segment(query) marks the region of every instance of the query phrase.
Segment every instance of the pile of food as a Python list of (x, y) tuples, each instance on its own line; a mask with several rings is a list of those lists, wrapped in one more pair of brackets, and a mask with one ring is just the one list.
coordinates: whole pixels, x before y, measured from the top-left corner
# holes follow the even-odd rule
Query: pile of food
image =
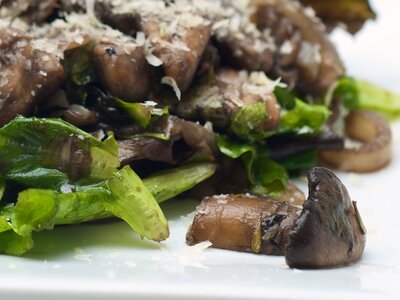
[[(353, 34), (374, 14), (366, 1), (327, 1), (261, 0), (254, 1), (174, 0), (85, 1), (75, 0), (18, 1), (0, 0), (0, 127), (0, 197), (0, 252), (19, 256), (33, 247), (32, 232), (52, 229), (55, 225), (72, 224), (116, 217), (123, 219), (141, 236), (160, 242), (169, 236), (168, 222), (158, 204), (176, 196), (204, 199), (187, 236), (189, 245), (209, 239), (215, 247), (285, 256), (290, 267), (323, 267), (345, 264), (360, 259), (365, 243), (365, 231), (356, 207), (337, 177), (327, 168), (314, 168), (320, 160), (343, 170), (366, 172), (381, 168), (390, 161), (391, 132), (386, 120), (377, 114), (353, 109), (371, 108), (391, 117), (399, 115), (399, 110), (368, 96), (387, 97), (386, 92), (372, 85), (346, 76), (345, 69), (328, 35), (328, 30), (345, 23)], [(310, 193), (308, 200), (288, 178), (312, 167), (308, 174)], [(359, 140), (349, 144), (347, 138)]]

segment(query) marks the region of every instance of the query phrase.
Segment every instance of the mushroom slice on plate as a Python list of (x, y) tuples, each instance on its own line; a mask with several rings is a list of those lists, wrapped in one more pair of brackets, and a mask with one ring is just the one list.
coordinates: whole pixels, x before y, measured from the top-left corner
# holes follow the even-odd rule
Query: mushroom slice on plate
[(355, 145), (351, 145), (340, 151), (324, 151), (320, 153), (321, 159), (331, 165), (344, 171), (359, 172), (370, 172), (380, 169), (389, 163), (391, 159), (392, 145), (392, 137), (390, 127), (386, 120), (377, 113), (366, 111), (352, 111), (345, 119), (346, 134), (351, 138), (362, 142)]
[(249, 195), (220, 195), (204, 198), (202, 202), (197, 208), (194, 220), (186, 236), (187, 243), (191, 245), (208, 240), (212, 243), (213, 247), (238, 251), (267, 254), (276, 255), (283, 255), (285, 247), (288, 241), (288, 235), (293, 226), (294, 222), (300, 214), (300, 208), (292, 206), (285, 202), (274, 201), (269, 198)]
[(94, 64), (102, 83), (111, 94), (115, 96), (130, 102), (145, 100), (149, 93), (151, 80), (151, 72), (150, 67), (147, 63), (144, 52), (143, 47), (139, 46), (130, 49), (110, 43), (98, 43), (93, 50)]
[(186, 236), (187, 243), (191, 245), (207, 240), (211, 242), (213, 247), (239, 251), (275, 255), (285, 255), (287, 266), (294, 268), (327, 268), (349, 264), (360, 259), (365, 247), (365, 229), (362, 223), (355, 201), (351, 201), (345, 187), (332, 171), (326, 168), (316, 167), (308, 171), (309, 189), (309, 195), (303, 206), (303, 210), (286, 202), (278, 202), (270, 197), (264, 197), (248, 195), (222, 195), (204, 198), (202, 202), (197, 208), (193, 222)]

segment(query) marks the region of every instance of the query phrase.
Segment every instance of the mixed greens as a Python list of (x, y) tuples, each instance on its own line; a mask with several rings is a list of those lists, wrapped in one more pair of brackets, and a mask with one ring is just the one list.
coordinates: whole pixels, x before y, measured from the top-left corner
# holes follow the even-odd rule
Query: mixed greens
[[(0, 125), (0, 218), (0, 252), (19, 256), (33, 247), (32, 233), (53, 229), (54, 225), (73, 224), (117, 217), (128, 223), (140, 236), (156, 241), (165, 240), (169, 234), (168, 223), (158, 204), (179, 195), (198, 198), (221, 193), (251, 193), (263, 196), (280, 194), (285, 191), (291, 174), (316, 165), (319, 150), (339, 151), (344, 149), (344, 135), (331, 124), (343, 122), (343, 109), (373, 109), (392, 119), (400, 115), (400, 98), (369, 83), (346, 77), (343, 66), (320, 20), (310, 16), (297, 1), (288, 0), (260, 1), (244, 4), (239, 1), (191, 1), (131, 0), (121, 4), (111, 1), (96, 1), (93, 7), (83, 1), (44, 1), (38, 8), (33, 0), (15, 4), (0, 1)], [(315, 1), (300, 1), (314, 6), (324, 20), (326, 7)], [(362, 8), (362, 22), (375, 16), (364, 1)], [(345, 14), (346, 21), (355, 20), (351, 14)], [(357, 1), (352, 1), (352, 8), (356, 10)], [(341, 113), (334, 113), (338, 106)], [(350, 11), (343, 9), (338, 14)]]

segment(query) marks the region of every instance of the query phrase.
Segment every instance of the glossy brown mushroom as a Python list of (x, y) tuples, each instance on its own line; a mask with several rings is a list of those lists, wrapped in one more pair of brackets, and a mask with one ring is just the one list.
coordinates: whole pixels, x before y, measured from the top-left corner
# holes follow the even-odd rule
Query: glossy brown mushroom
[[(178, 15), (173, 18), (167, 15), (162, 14), (160, 15), (153, 15), (141, 16), (141, 30), (150, 38), (151, 46), (154, 50), (154, 54), (161, 60), (165, 75), (171, 77), (176, 83), (179, 89), (183, 92), (187, 90), (193, 79), (201, 57), (209, 40), (211, 32), (211, 26), (209, 22), (199, 16), (194, 16), (204, 21), (200, 23), (191, 24), (189, 20), (183, 19), (181, 20)], [(172, 33), (165, 29), (177, 20), (177, 27)]]
[(334, 46), (330, 41), (324, 26), (320, 20), (314, 17), (310, 17), (308, 11), (296, 1), (290, 0), (258, 0), (253, 2), (256, 6), (256, 12), (254, 15), (254, 20), (260, 30), (270, 30), (275, 42), (277, 49), (274, 65), (272, 69), (272, 74), (280, 77), (290, 85), (294, 85), (303, 92), (318, 96), (324, 94), (327, 90), (335, 81), (338, 78), (344, 74), (344, 67), (338, 55)]
[(221, 68), (216, 72), (215, 77), (204, 80), (199, 84), (193, 86), (183, 98), (176, 108), (175, 113), (183, 118), (196, 120), (200, 119), (212, 122), (214, 126), (223, 128), (229, 126), (232, 120), (234, 114), (244, 107), (261, 102), (265, 104), (267, 115), (254, 129), (262, 131), (272, 130), (278, 126), (280, 121), (280, 107), (276, 98), (273, 93), (274, 83), (266, 78), (263, 72), (254, 72), (240, 71), (229, 68)]
[(192, 245), (207, 240), (211, 242), (213, 247), (238, 251), (277, 255), (283, 255), (288, 239), (288, 235), (292, 227), (300, 212), (300, 208), (292, 206), (285, 202), (274, 201), (269, 198), (245, 195), (218, 195), (220, 196), (205, 197), (197, 208), (194, 220), (187, 234), (186, 238), (187, 244)]
[(0, 17), (4, 17), (13, 19), (19, 17), (25, 21), (29, 23), (39, 23), (45, 21), (53, 12), (57, 6), (57, 0), (26, 0), (22, 1), (8, 0), (0, 1), (0, 9), (2, 10), (0, 13)]
[[(212, 243), (213, 247), (239, 251), (277, 255), (285, 255), (286, 263), (293, 268), (329, 268), (353, 263), (361, 258), (365, 245), (365, 229), (362, 223), (355, 201), (351, 201), (345, 187), (332, 171), (326, 168), (316, 167), (308, 171), (309, 189), (309, 196), (303, 205), (303, 209), (278, 200), (283, 201), (282, 197), (278, 199), (248, 195), (223, 195), (206, 197), (197, 208), (193, 222), (187, 233), (186, 240), (189, 246), (207, 240)], [(290, 191), (282, 196), (291, 198)]]
[[(275, 49), (275, 46), (272, 40), (266, 39), (250, 21), (243, 17), (236, 15), (230, 19), (226, 26), (222, 26), (215, 30), (215, 33), (213, 37), (215, 43), (220, 53), (223, 64), (240, 69), (251, 70), (262, 70), (266, 72), (270, 71), (273, 65)], [(240, 20), (239, 29), (235, 29), (229, 22), (236, 22)], [(247, 29), (251, 27), (251, 31)], [(242, 34), (246, 30), (246, 34)]]
[(29, 116), (36, 105), (51, 95), (60, 87), (64, 79), (64, 70), (58, 58), (51, 54), (35, 48), (31, 44), (33, 40), (31, 36), (14, 29), (0, 29), (0, 99), (0, 125), (3, 125), (18, 115)]
[(295, 223), (294, 227), (289, 236), (289, 242), (285, 253), (286, 263), (293, 268), (325, 268), (339, 266), (349, 264), (360, 259), (365, 248), (366, 236), (366, 232), (357, 209), (355, 201), (351, 201), (347, 189), (333, 172), (325, 168), (317, 167), (310, 170), (307, 175), (309, 183), (309, 195), (303, 206), (303, 210), (300, 216)]
[(107, 90), (114, 96), (130, 102), (145, 100), (149, 92), (151, 83), (150, 72), (150, 67), (145, 58), (143, 47), (139, 46), (127, 52), (123, 47), (108, 43), (102, 43), (97, 45), (96, 45), (93, 51), (94, 65), (102, 83)]
[(214, 161), (218, 153), (215, 141), (214, 133), (199, 124), (181, 119), (174, 116), (169, 116), (160, 118), (151, 125), (149, 130), (169, 137), (168, 140), (162, 140), (152, 137), (144, 136), (140, 136), (128, 139), (118, 141), (119, 151), (119, 158), (122, 165), (133, 164), (137, 161), (142, 160), (161, 162), (169, 164), (176, 164), (181, 162), (196, 154), (201, 155), (205, 160)]
[(318, 17), (320, 17), (329, 29), (333, 29), (337, 26), (341, 26), (345, 25), (345, 29), (354, 34), (361, 29), (366, 21), (376, 18), (376, 14), (371, 7), (368, 0), (326, 0), (322, 1), (318, 0), (299, 0), (306, 6), (311, 6), (315, 11)]
[(320, 152), (320, 158), (329, 165), (344, 171), (357, 172), (370, 172), (378, 170), (384, 167), (391, 161), (392, 155), (392, 135), (390, 126), (386, 120), (377, 113), (368, 111), (351, 111), (345, 119), (345, 127), (347, 136), (359, 143), (351, 143), (346, 148), (335, 151), (324, 151)]

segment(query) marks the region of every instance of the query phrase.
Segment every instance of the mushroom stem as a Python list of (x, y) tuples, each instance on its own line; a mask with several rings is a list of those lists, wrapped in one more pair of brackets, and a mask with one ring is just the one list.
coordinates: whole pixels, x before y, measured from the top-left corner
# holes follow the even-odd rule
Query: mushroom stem
[(238, 251), (276, 255), (283, 255), (285, 247), (288, 242), (288, 234), (292, 227), (300, 212), (300, 208), (291, 206), (286, 202), (279, 202), (266, 198), (244, 195), (218, 195), (220, 196), (206, 197), (197, 208), (195, 217), (193, 223), (186, 236), (187, 243), (191, 245), (208, 240), (212, 243), (213, 247)]

